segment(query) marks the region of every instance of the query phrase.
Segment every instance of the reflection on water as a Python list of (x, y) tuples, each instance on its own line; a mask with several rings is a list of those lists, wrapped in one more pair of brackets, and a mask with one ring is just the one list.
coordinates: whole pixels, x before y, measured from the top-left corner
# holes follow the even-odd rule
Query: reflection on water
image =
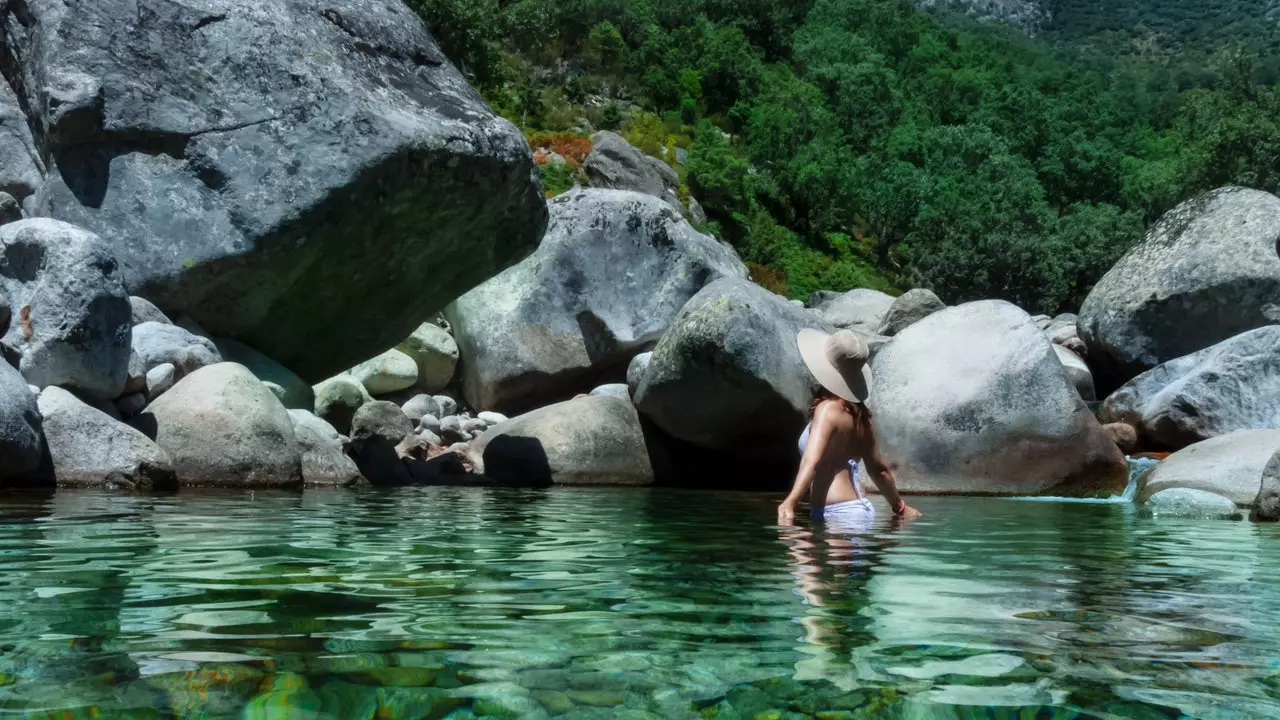
[(1226, 718), (1280, 717), (1280, 528), (1237, 522), (1140, 519), (1127, 506), (1035, 503), (990, 499), (921, 499), (924, 518), (899, 527), (883, 516), (872, 531), (857, 535), (773, 526), (773, 499), (749, 495), (625, 489), (535, 491), (433, 488), (419, 490), (140, 497), (80, 493), (0, 498), (0, 717), (379, 718), (563, 717), (567, 718), (972, 717)]

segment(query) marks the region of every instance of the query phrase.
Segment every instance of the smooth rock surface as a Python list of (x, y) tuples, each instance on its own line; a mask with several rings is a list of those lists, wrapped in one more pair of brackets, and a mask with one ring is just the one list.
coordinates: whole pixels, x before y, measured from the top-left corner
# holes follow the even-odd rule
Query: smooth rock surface
[(424, 323), (395, 348), (411, 358), (417, 364), (417, 385), (429, 393), (437, 392), (448, 386), (453, 378), (459, 358), (459, 348), (452, 336), (445, 330), (431, 323)]
[(591, 396), (598, 396), (613, 397), (625, 400), (630, 400), (630, 394), (627, 384), (615, 383), (600, 386), (593, 389), (589, 394)]
[(132, 348), (147, 371), (166, 363), (174, 366), (177, 371), (179, 378), (203, 367), (222, 362), (223, 358), (213, 342), (176, 325), (148, 321), (135, 326), (132, 332)]
[(1150, 496), (1142, 506), (1144, 512), (1157, 517), (1178, 517), (1212, 519), (1240, 519), (1243, 515), (1231, 500), (1216, 493), (1190, 488), (1171, 488), (1157, 492)]
[(23, 219), (23, 212), (21, 207), (17, 200), (11, 195), (4, 192), (0, 192), (0, 225), (4, 225), (10, 223)]
[(515, 418), (484, 433), (470, 445), (470, 454), (477, 471), (504, 483), (523, 485), (646, 485), (653, 482), (653, 474), (638, 415), (628, 400), (611, 397), (585, 397), (549, 406)]
[(413, 358), (398, 350), (392, 349), (361, 363), (350, 370), (349, 374), (362, 383), (371, 396), (377, 397), (411, 388), (418, 382), (418, 367)]
[(0, 362), (0, 488), (39, 485), (53, 486), (52, 465), (41, 469), (42, 461), (47, 454), (43, 437), (42, 422), (36, 398), (18, 371), (7, 364)]
[(344, 439), (333, 427), (307, 410), (290, 408), (289, 413), (293, 423), (295, 439), (301, 452), (301, 471), (305, 485), (311, 486), (348, 486), (359, 482), (363, 479), (356, 464), (345, 452)]
[(876, 331), (880, 335), (891, 337), (912, 324), (946, 307), (945, 303), (931, 290), (920, 288), (909, 291), (894, 299), (882, 319)]
[(129, 299), (131, 310), (131, 320), (133, 325), (138, 325), (145, 322), (156, 322), (166, 324), (173, 324), (171, 320), (151, 302), (143, 298), (135, 296), (130, 296)]
[(352, 426), (352, 420), (357, 410), (365, 404), (372, 401), (372, 397), (361, 382), (350, 376), (340, 375), (329, 379), (313, 387), (315, 398), (314, 414), (327, 422), (341, 433), (349, 433)]
[(18, 99), (7, 81), (0, 80), (0, 191), (11, 196), (21, 203), (36, 192), (44, 183), (44, 164), (33, 140), (31, 130)]
[(1260, 490), (1254, 502), (1250, 519), (1256, 521), (1273, 522), (1280, 521), (1280, 450), (1277, 450), (1264, 468), (1261, 480)]
[(315, 401), (313, 388), (300, 377), (276, 361), (253, 348), (234, 340), (222, 338), (213, 341), (223, 360), (243, 365), (262, 381), (279, 389), (278, 396), (286, 408), (312, 411)]
[(56, 172), (34, 200), (37, 213), (74, 222), (101, 235), (117, 255), (128, 287), (173, 315), (191, 314), (214, 336), (241, 339), (314, 383), (402, 339), (427, 315), (532, 251), (545, 226), (545, 202), (527, 143), (516, 127), (496, 116), (445, 57), (416, 14), (400, 0), (97, 0), (68, 6), (63, 0), (26, 0), (0, 5), (0, 34), (6, 38), (6, 73), (21, 92), (29, 126), (43, 128), (42, 156), (57, 158)]
[(1073, 352), (1060, 345), (1054, 344), (1052, 349), (1066, 372), (1069, 379), (1083, 400), (1091, 402), (1097, 398), (1092, 373), (1085, 361)]
[(398, 447), (413, 431), (412, 423), (399, 407), (391, 402), (374, 400), (360, 407), (353, 418), (351, 436), (353, 456), (361, 474), (375, 485), (397, 486), (409, 484), (412, 480), (408, 469), (402, 460)]
[(69, 392), (57, 387), (48, 387), (40, 394), (38, 405), (58, 487), (98, 488), (115, 486), (135, 490), (163, 490), (177, 488), (176, 475), (168, 457), (157, 444), (137, 430), (84, 403)]
[(1066, 376), (1051, 344), (1026, 313), (1005, 301), (981, 301), (948, 308), (929, 316), (899, 333), (872, 361), (874, 380), (869, 403), (882, 455), (894, 467), (899, 487), (908, 492), (1014, 495), (1035, 494), (1076, 495), (1119, 494), (1127, 483), (1127, 466), (1119, 450), (1094, 417)]
[(177, 380), (175, 366), (170, 363), (163, 363), (150, 369), (146, 375), (146, 393), (148, 398), (153, 399), (158, 398), (174, 386)]
[(678, 173), (661, 160), (645, 155), (619, 135), (609, 131), (601, 131), (592, 136), (592, 150), (583, 164), (583, 169), (587, 174), (591, 188), (619, 190), (636, 192), (659, 198), (676, 210), (682, 212), (686, 209), (680, 203), (677, 191), (680, 182)]
[(1137, 500), (1143, 502), (1156, 493), (1171, 488), (1189, 488), (1215, 493), (1227, 498), (1240, 507), (1249, 507), (1257, 499), (1262, 486), (1263, 471), (1280, 447), (1280, 430), (1244, 430), (1200, 442), (1172, 454), (1141, 479)]
[(28, 382), (42, 388), (53, 385), (71, 388), (97, 399), (113, 399), (122, 393), (128, 376), (131, 313), (120, 270), (107, 245), (97, 235), (68, 224), (43, 217), (15, 222), (0, 227), (0, 293), (8, 297), (14, 316), (2, 342), (23, 352), (19, 368)]
[(244, 366), (224, 362), (201, 368), (186, 376), (161, 397), (150, 404), (134, 424), (145, 432), (154, 432), (156, 442), (168, 455), (178, 476), (179, 485), (185, 487), (281, 488), (301, 486), (301, 451), (296, 441), (292, 418), (282, 403)]
[(793, 307), (782, 298), (745, 279), (724, 279), (707, 286), (682, 309), (653, 351), (651, 362), (633, 398), (640, 411), (667, 434), (701, 448), (739, 453), (789, 456), (795, 453), (795, 441), (804, 425), (808, 407), (818, 387), (802, 361), (795, 339), (799, 329), (808, 327), (831, 331), (810, 311)]
[(746, 278), (746, 268), (728, 247), (693, 230), (677, 213), (649, 196), (613, 190), (574, 190), (550, 200), (551, 223), (541, 246), (532, 257), (460, 298), (446, 312), (460, 349), (466, 399), (473, 408), (513, 413), (583, 392), (605, 382), (623, 382), (630, 358), (655, 344), (684, 304), (705, 285), (722, 277)]
[(839, 329), (856, 329), (871, 333), (877, 332), (895, 301), (893, 297), (885, 293), (869, 289), (862, 288), (849, 291), (822, 304), (815, 309), (825, 322)]
[(1106, 370), (1118, 384), (1162, 363), (1193, 353), (1249, 330), (1280, 321), (1280, 258), (1277, 254), (1277, 241), (1280, 237), (1280, 198), (1260, 191), (1232, 187), (1211, 191), (1179, 205), (1160, 219), (1141, 242), (1128, 253), (1096, 284), (1080, 308), (1079, 331), (1089, 348), (1089, 362)]
[(1247, 332), (1190, 355), (1169, 361), (1134, 378), (1105, 400), (1102, 413), (1104, 421), (1130, 423), (1138, 429), (1144, 445), (1159, 449), (1176, 450), (1199, 441), (1240, 430), (1280, 428), (1280, 326), (1272, 325)]
[(629, 392), (633, 397), (647, 371), (653, 355), (652, 351), (637, 354), (628, 365), (626, 377)]
[(402, 410), (409, 419), (413, 422), (419, 422), (423, 417), (437, 415), (439, 408), (433, 398), (429, 395), (423, 394), (419, 394), (410, 399), (401, 406)]

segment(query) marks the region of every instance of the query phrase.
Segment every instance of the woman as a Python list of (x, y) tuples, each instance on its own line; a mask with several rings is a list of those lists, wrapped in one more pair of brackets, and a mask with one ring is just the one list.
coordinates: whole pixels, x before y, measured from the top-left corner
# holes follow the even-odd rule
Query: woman
[(803, 455), (793, 489), (777, 510), (779, 525), (790, 525), (794, 520), (796, 506), (807, 494), (813, 518), (848, 528), (866, 527), (875, 517), (875, 509), (862, 491), (859, 462), (897, 516), (908, 518), (920, 516), (899, 496), (892, 474), (878, 452), (871, 424), (871, 413), (864, 403), (869, 394), (871, 378), (866, 345), (853, 333), (847, 330), (831, 335), (807, 328), (798, 334), (797, 342), (806, 365), (825, 390), (813, 403), (809, 425), (799, 441)]

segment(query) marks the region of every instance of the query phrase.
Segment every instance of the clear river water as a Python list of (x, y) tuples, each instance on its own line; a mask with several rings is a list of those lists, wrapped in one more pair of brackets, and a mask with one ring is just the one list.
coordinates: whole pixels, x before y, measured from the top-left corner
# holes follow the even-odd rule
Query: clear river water
[(1280, 527), (1225, 521), (1143, 518), (1129, 505), (962, 498), (918, 498), (924, 517), (901, 526), (882, 515), (874, 530), (858, 535), (774, 526), (774, 496), (632, 489), (422, 489), (148, 496), (66, 492), (42, 496), (0, 496), (0, 718), (301, 718), (314, 719), (525, 717), (600, 718), (1280, 718)]

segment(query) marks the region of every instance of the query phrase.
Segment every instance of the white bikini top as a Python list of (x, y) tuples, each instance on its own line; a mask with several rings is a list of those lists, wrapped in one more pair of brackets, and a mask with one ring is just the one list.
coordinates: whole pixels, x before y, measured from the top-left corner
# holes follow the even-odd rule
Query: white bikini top
[[(856, 460), (850, 458), (849, 463), (852, 483), (856, 494), (860, 498), (865, 497), (860, 481), (860, 463)], [(802, 456), (806, 450), (810, 434), (810, 426), (807, 424), (798, 441), (798, 446)]]

